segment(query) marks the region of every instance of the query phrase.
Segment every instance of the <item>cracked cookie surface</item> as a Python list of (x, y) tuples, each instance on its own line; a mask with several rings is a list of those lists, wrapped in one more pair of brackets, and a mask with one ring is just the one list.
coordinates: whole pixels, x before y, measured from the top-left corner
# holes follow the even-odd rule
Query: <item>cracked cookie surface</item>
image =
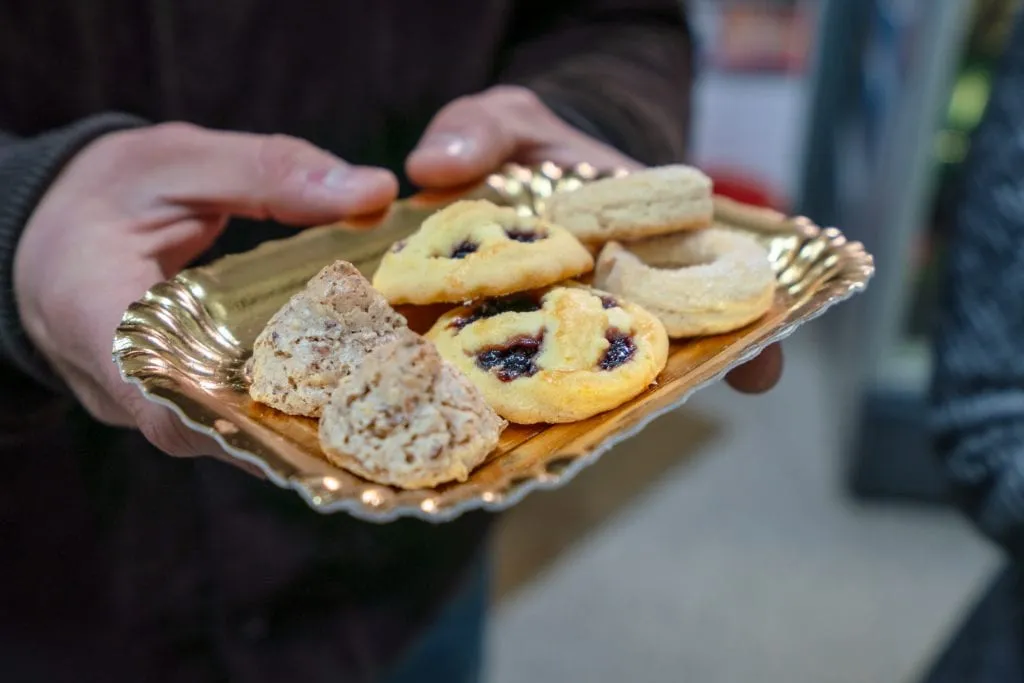
[(321, 270), (272, 317), (256, 340), (248, 367), (251, 378), (250, 398), (289, 414), (318, 418), (338, 383), (350, 374), (377, 347), (395, 339), (397, 331), (406, 328), (405, 318), (395, 312), (353, 265), (339, 260)]
[(406, 329), (394, 341), (375, 350), (335, 392), (321, 419), (319, 433), (322, 450), (331, 462), (371, 481), (408, 489), (432, 487), (450, 481), (464, 481), (497, 445), (501, 434), (507, 423), (497, 415), (474, 385), (450, 363), (444, 360), (432, 343)]
[(564, 228), (546, 221), (522, 216), (510, 207), (500, 207), (485, 200), (462, 200), (452, 204), (429, 217), (415, 234), (393, 245), (384, 256), (373, 278), (373, 285), (393, 304), (459, 303), (481, 298), (498, 296), (550, 285), (589, 272), (593, 267), (593, 257), (585, 247)]
[(713, 218), (712, 180), (698, 169), (683, 165), (671, 165), (635, 171), (627, 175), (597, 180), (575, 190), (556, 193), (547, 200), (544, 212), (546, 218), (564, 227), (586, 244), (599, 245), (611, 240), (628, 241), (663, 234), (709, 227)]
[(638, 306), (616, 296), (573, 283), (497, 299), (485, 300), (443, 314), (426, 336), (436, 344), (442, 355), (471, 379), (498, 413), (515, 424), (575, 422), (614, 408), (642, 393), (656, 378), (667, 362), (668, 338), (659, 320)]

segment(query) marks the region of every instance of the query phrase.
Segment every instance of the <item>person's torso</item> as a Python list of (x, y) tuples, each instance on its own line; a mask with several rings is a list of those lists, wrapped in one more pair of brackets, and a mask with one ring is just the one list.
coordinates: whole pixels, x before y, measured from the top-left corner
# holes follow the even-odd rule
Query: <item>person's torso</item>
[(217, 128), (300, 135), (357, 162), (374, 163), (388, 133), (421, 123), (453, 98), (482, 89), (491, 82), (511, 22), (512, 0), (326, 0), (301, 4), (266, 0), (95, 0), (50, 0), (44, 12), (32, 0), (0, 0), (0, 128), (26, 136), (101, 110), (120, 109), (154, 120), (179, 119)]
[[(66, 661), (107, 661), (111, 651), (95, 649), (111, 637), (123, 639), (122, 653), (137, 646), (139, 661), (166, 662), (167, 680), (203, 680), (215, 659), (246, 680), (260, 680), (260, 670), (311, 681), (330, 671), (358, 681), (405, 641), (451, 589), (488, 525), (478, 516), (441, 526), (411, 523), (378, 527), (309, 511), (296, 495), (209, 462), (176, 462), (156, 452), (136, 434), (101, 428), (75, 408), (31, 422), (13, 412), (0, 428), (0, 501), (5, 559), (0, 570), (0, 665), (20, 655), (43, 672), (62, 647)], [(356, 163), (383, 165), (397, 171), (432, 115), (448, 101), (491, 85), (511, 18), (512, 0), (320, 0), (304, 3), (257, 0), (54, 0), (44, 4), (22, 0), (0, 0), (0, 129), (27, 137), (101, 111), (126, 111), (155, 121), (184, 120), (210, 127), (301, 136)], [(237, 251), (276, 234), (266, 226), (260, 231), (233, 231), (219, 249)], [(333, 652), (330, 662), (323, 659), (324, 643)], [(57, 667), (47, 680), (61, 681)]]
[[(404, 175), (404, 161), (435, 113), (454, 98), (483, 90), (494, 82), (515, 19), (516, 0), (323, 0), (298, 4), (269, 0), (94, 0), (50, 0), (44, 13), (32, 0), (0, 0), (0, 130), (27, 137), (102, 111), (124, 111), (155, 122), (179, 119), (207, 127), (268, 134), (280, 133), (304, 138), (352, 163), (381, 166), (398, 174), (403, 195), (415, 191)], [(277, 225), (245, 225), (244, 229), (226, 231), (205, 259), (246, 250), (265, 240), (286, 237), (292, 232)]]

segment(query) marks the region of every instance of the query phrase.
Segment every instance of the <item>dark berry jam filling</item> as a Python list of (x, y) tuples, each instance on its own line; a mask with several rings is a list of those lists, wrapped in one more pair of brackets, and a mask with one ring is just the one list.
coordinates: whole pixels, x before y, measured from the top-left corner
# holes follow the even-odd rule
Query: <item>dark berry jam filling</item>
[(536, 373), (538, 369), (535, 363), (535, 358), (541, 348), (542, 336), (537, 337), (518, 337), (499, 347), (493, 347), (479, 353), (477, 357), (477, 365), (485, 370), (496, 371), (497, 378), (505, 383), (521, 377), (529, 377)]
[(461, 259), (468, 255), (477, 251), (480, 245), (468, 241), (464, 241), (456, 246), (450, 255), (450, 258), (455, 259)]
[(603, 309), (610, 309), (615, 308), (620, 306), (617, 300), (610, 296), (600, 296), (601, 300)]
[(614, 329), (609, 331), (606, 337), (610, 344), (599, 363), (599, 367), (604, 370), (612, 370), (626, 363), (632, 358), (636, 351), (636, 347), (632, 337), (618, 330)]
[(546, 238), (548, 235), (530, 228), (509, 228), (504, 230), (509, 240), (525, 243), (531, 243)]
[(496, 316), (505, 313), (526, 313), (540, 310), (541, 304), (539, 297), (527, 294), (515, 294), (509, 296), (487, 300), (474, 307), (469, 316), (455, 319), (449, 326), (454, 329), (460, 330), (470, 324), (479, 320)]

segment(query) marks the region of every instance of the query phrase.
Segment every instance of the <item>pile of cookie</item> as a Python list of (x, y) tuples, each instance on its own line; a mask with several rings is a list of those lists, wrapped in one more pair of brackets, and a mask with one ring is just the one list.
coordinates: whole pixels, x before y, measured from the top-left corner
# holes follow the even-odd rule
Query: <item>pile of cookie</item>
[[(754, 238), (712, 226), (712, 183), (702, 172), (688, 166), (667, 166), (601, 180), (550, 198), (540, 218), (482, 200), (460, 200), (430, 216), (414, 234), (391, 246), (370, 283), (350, 264), (340, 261), (324, 269), (274, 315), (255, 342), (250, 367), (250, 397), (283, 412), (319, 419), (320, 444), (328, 460), (372, 481), (404, 488), (432, 487), (453, 480), (461, 481), (495, 449), (506, 424), (566, 423), (582, 420), (622, 405), (650, 387), (667, 363), (669, 339), (725, 332), (739, 328), (764, 315), (774, 301), (775, 279), (766, 251)], [(416, 335), (392, 306), (440, 305), (451, 306), (424, 336)]]

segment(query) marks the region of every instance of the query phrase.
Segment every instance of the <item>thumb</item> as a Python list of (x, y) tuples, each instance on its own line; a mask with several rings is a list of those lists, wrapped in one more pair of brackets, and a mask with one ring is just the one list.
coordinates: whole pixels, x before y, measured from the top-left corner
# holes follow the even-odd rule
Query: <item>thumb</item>
[(444, 189), (471, 183), (492, 172), (514, 156), (520, 144), (519, 137), (500, 115), (487, 106), (483, 95), (455, 100), (440, 111), (428, 127), (417, 147), (406, 160), (406, 171), (411, 181), (423, 188)]
[(336, 221), (348, 216), (374, 213), (387, 207), (397, 196), (398, 185), (394, 175), (383, 169), (350, 165), (305, 141), (281, 135), (270, 136), (209, 130), (186, 124), (174, 123), (123, 133), (139, 137), (131, 150), (133, 163), (144, 163), (160, 197), (166, 202), (190, 207), (200, 212), (226, 213), (260, 220), (269, 219), (296, 225)]

